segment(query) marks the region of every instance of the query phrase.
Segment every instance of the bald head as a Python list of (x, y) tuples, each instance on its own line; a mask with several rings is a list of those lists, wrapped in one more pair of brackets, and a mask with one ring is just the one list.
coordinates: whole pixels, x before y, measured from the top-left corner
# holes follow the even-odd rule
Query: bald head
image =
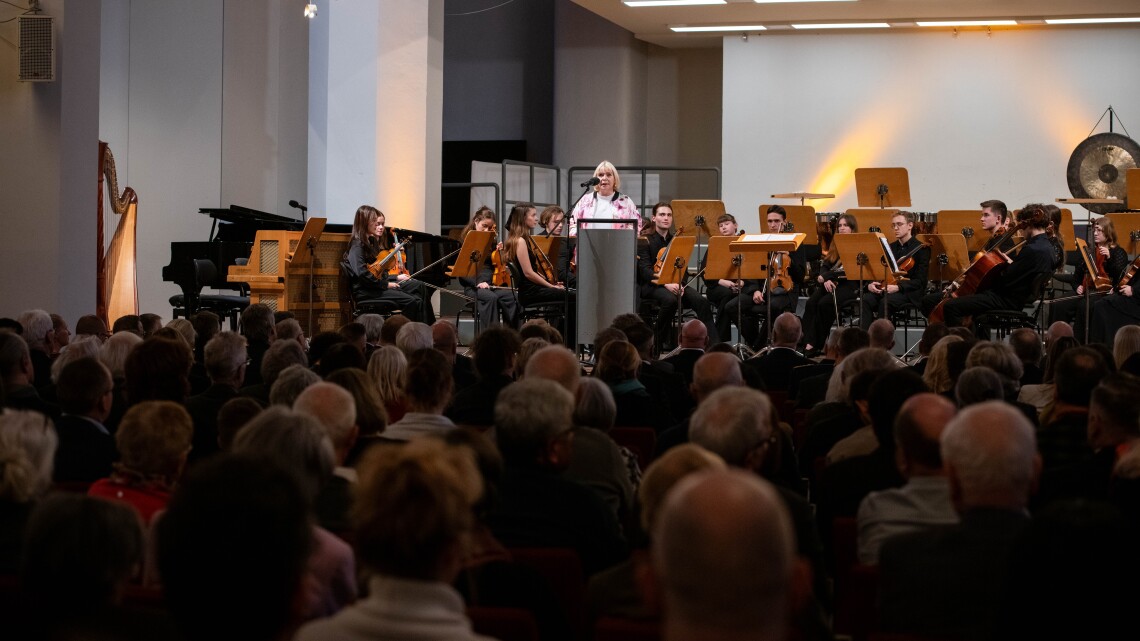
[(652, 563), (664, 597), (663, 631), (666, 639), (701, 638), (714, 630), (728, 638), (744, 634), (751, 639), (779, 639), (786, 638), (790, 588), (795, 553), (792, 523), (778, 495), (769, 483), (741, 471), (709, 471), (684, 478), (668, 495), (652, 532)]
[(771, 416), (772, 408), (770, 400), (764, 393), (745, 387), (735, 388), (721, 388), (704, 399), (690, 419), (690, 441), (720, 456), (728, 465), (756, 471), (760, 469), (772, 434)]
[(693, 371), (693, 382), (691, 386), (691, 390), (698, 404), (706, 397), (715, 391), (723, 387), (738, 387), (744, 385), (739, 359), (731, 353), (718, 352), (704, 354), (696, 361)]
[(1033, 426), (1020, 410), (1002, 401), (991, 401), (971, 406), (961, 411), (947, 426), (941, 437), (941, 455), (951, 482), (952, 499), (958, 512), (974, 508), (1024, 509), (1035, 486), (1041, 463), (1037, 451)]
[(907, 477), (941, 475), (943, 470), (940, 448), (941, 435), (949, 421), (954, 417), (957, 411), (955, 405), (944, 396), (937, 394), (925, 392), (913, 395), (904, 402), (894, 422), (894, 434), (902, 464), (904, 468), (903, 472)]
[(792, 313), (786, 312), (779, 315), (773, 323), (773, 343), (776, 345), (795, 348), (802, 336), (802, 326), (799, 318)]
[(538, 350), (530, 357), (525, 368), (524, 377), (529, 379), (533, 378), (550, 380), (556, 382), (573, 395), (577, 394), (581, 378), (580, 369), (577, 357), (566, 347), (559, 345), (549, 345)]
[(351, 393), (338, 385), (326, 382), (317, 382), (307, 387), (298, 395), (293, 404), (293, 409), (317, 419), (331, 439), (339, 458), (343, 461), (342, 452), (346, 454), (354, 443), (357, 430), (355, 401)]
[(450, 321), (440, 319), (431, 326), (431, 333), (434, 348), (444, 354), (453, 365), (456, 359), (459, 338), (458, 334), (454, 325)]
[(1050, 325), (1045, 334), (1045, 349), (1047, 350), (1056, 339), (1063, 337), (1074, 337), (1073, 327), (1068, 323), (1063, 321), (1056, 321)]
[(690, 320), (683, 325), (680, 334), (679, 345), (683, 348), (694, 348), (705, 349), (708, 344), (708, 332), (706, 327), (702, 321), (698, 320)]
[(872, 322), (868, 330), (870, 341), (870, 346), (889, 350), (893, 348), (895, 343), (894, 336), (895, 329), (892, 323), (888, 319), (880, 318)]

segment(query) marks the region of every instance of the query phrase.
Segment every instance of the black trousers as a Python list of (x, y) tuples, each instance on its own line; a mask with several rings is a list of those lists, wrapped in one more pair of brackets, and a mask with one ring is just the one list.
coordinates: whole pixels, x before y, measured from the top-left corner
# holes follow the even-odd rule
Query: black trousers
[[(678, 296), (671, 293), (663, 286), (656, 286), (642, 298), (651, 299), (659, 304), (660, 310), (656, 322), (655, 333), (661, 345), (671, 345), (676, 342), (679, 328), (675, 331), (671, 331), (678, 312)], [(708, 333), (710, 345), (721, 341), (713, 318), (709, 301), (692, 289), (687, 287), (683, 291), (681, 301), (685, 308), (693, 309), (699, 319), (705, 324)]]

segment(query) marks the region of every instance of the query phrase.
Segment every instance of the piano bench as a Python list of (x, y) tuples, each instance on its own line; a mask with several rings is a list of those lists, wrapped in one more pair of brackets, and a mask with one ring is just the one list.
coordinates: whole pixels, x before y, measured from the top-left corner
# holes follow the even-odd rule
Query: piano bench
[(249, 297), (220, 295), (204, 295), (199, 297), (197, 307), (192, 310), (187, 309), (185, 298), (181, 293), (170, 297), (169, 302), (173, 309), (172, 318), (184, 317), (188, 318), (194, 313), (201, 311), (210, 311), (215, 313), (222, 319), (229, 319), (230, 331), (237, 331), (239, 314), (251, 303)]

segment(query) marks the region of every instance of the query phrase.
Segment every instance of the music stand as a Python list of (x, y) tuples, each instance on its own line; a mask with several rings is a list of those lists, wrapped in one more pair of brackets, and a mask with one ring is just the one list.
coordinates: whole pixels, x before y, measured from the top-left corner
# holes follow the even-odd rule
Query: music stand
[(770, 198), (785, 199), (799, 199), (801, 205), (804, 205), (804, 201), (807, 199), (828, 199), (835, 198), (835, 194), (831, 194), (808, 192), (793, 192), (787, 193), (771, 194)]
[(858, 168), (854, 171), (858, 203), (859, 207), (869, 207), (888, 208), (911, 207), (911, 200), (907, 168)]
[[(939, 273), (938, 281), (942, 283), (952, 280), (965, 271), (970, 264), (971, 251), (967, 248), (965, 237), (959, 233), (947, 233), (943, 234), (918, 234), (919, 241), (930, 246), (932, 260), (937, 261)], [(945, 278), (947, 273), (952, 274), (950, 279)]]
[[(806, 234), (800, 233), (755, 234), (743, 235), (729, 243), (729, 250), (743, 254), (754, 253), (765, 253), (764, 266), (771, 263), (773, 253), (782, 252), (794, 252), (804, 241)], [(771, 296), (771, 275), (770, 270), (765, 269), (765, 291), (768, 346), (772, 345)]]
[(880, 208), (854, 208), (846, 210), (846, 213), (855, 217), (859, 228), (865, 232), (880, 232), (884, 233), (891, 230), (891, 220), (897, 214), (899, 210), (894, 208), (878, 209)]
[[(861, 299), (866, 281), (884, 281), (888, 278), (887, 274), (897, 270), (885, 236), (879, 232), (862, 232), (846, 234), (835, 234), (834, 240), (840, 260), (844, 266), (849, 280), (857, 267), (859, 285), (857, 294)], [(859, 305), (859, 322), (862, 326), (862, 305)], [(838, 320), (839, 311), (837, 308), (836, 312)]]
[[(730, 245), (737, 241), (737, 237), (727, 236), (716, 236), (709, 239), (707, 259), (704, 277), (708, 279), (737, 281), (767, 279), (767, 262), (744, 252), (735, 252), (730, 249)], [(733, 347), (739, 357), (744, 359), (752, 355), (751, 349), (739, 340)], [(742, 325), (743, 285), (738, 293), (737, 326), (742, 338)]]
[[(806, 236), (802, 244), (813, 245), (819, 245), (816, 222), (816, 213), (814, 207), (802, 205), (780, 205), (786, 210), (786, 222), (791, 226), (785, 227), (785, 233), (804, 233)], [(766, 217), (768, 208), (774, 204), (761, 204), (758, 209), (760, 225), (759, 229), (766, 229)]]
[[(982, 211), (978, 210), (938, 210), (937, 215), (937, 223), (935, 231), (939, 234), (958, 234), (962, 235), (971, 254), (982, 250), (984, 246), (992, 237), (985, 234), (980, 221)], [(1011, 211), (1010, 219), (1014, 218)]]
[(658, 285), (676, 284), (680, 287), (677, 294), (678, 302), (677, 308), (678, 332), (683, 320), (683, 299), (688, 262), (696, 242), (696, 236), (674, 236), (668, 245), (661, 261), (661, 268), (652, 282)]
[[(1140, 212), (1114, 212), (1105, 215), (1112, 220), (1115, 228), (1120, 246), (1125, 247), (1130, 257), (1140, 253)], [(1136, 201), (1139, 206), (1140, 201)]]
[[(491, 253), (495, 234), (490, 231), (471, 230), (466, 236), (456, 256), (456, 262), (448, 269), (447, 276), (455, 278), (461, 278), (476, 279), (480, 268)], [(476, 292), (475, 302), (473, 306), (474, 316), (475, 332), (478, 332), (480, 318), (479, 313), (478, 295)]]
[(315, 217), (307, 220), (295, 250), (287, 259), (292, 267), (302, 266), (307, 264), (308, 268), (309, 283), (307, 336), (313, 337), (314, 300), (315, 280), (314, 268), (315, 264), (315, 250), (324, 229), (327, 219)]
[(1130, 210), (1140, 210), (1140, 167), (1127, 170), (1125, 179), (1126, 183), (1126, 207)]
[[(670, 202), (674, 218), (673, 228), (676, 235), (693, 235), (697, 237), (699, 248), (701, 238), (710, 239), (719, 234), (717, 219), (727, 212), (722, 200), (688, 200), (678, 199)], [(698, 248), (698, 265), (703, 260)], [(698, 281), (698, 293), (704, 284)]]
[(531, 237), (535, 244), (547, 257), (553, 265), (560, 255), (559, 253), (563, 237), (559, 235), (557, 236), (549, 236), (533, 235)]

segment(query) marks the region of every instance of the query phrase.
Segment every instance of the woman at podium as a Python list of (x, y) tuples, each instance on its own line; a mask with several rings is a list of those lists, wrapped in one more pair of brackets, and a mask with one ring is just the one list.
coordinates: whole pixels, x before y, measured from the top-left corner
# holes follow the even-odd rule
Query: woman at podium
[(567, 292), (565, 285), (558, 280), (556, 267), (531, 238), (531, 232), (538, 224), (538, 215), (535, 206), (530, 203), (518, 203), (512, 208), (507, 221), (508, 236), (503, 249), (506, 258), (513, 266), (514, 287), (518, 290), (519, 304), (523, 307), (537, 303), (557, 303), (568, 301), (565, 317), (569, 322), (560, 328), (566, 338), (572, 336), (572, 320), (574, 316), (575, 297), (573, 292)]
[(393, 311), (398, 310), (411, 319), (432, 324), (436, 320), (429, 304), (425, 306), (418, 283), (410, 279), (401, 257), (402, 250), (395, 249), (396, 242), (385, 226), (385, 215), (377, 209), (368, 205), (363, 205), (358, 208), (354, 219), (352, 237), (346, 257), (347, 268), (351, 276), (351, 286), (358, 304), (364, 302), (381, 302), (390, 304)]
[[(837, 243), (833, 239), (828, 253), (822, 258), (820, 273), (816, 279), (816, 284), (806, 303), (803, 320), (805, 353), (821, 349), (832, 325), (837, 320), (837, 310), (857, 298), (857, 283), (846, 279), (845, 268), (839, 260)], [(835, 234), (854, 233), (858, 231), (856, 216), (844, 213), (836, 219)]]
[[(635, 220), (638, 224), (634, 229), (640, 228), (641, 216), (639, 210), (630, 198), (619, 191), (621, 182), (618, 172), (612, 163), (607, 160), (598, 165), (590, 182), (594, 183), (593, 188), (581, 197), (572, 210), (570, 225), (570, 235), (577, 235), (578, 219), (596, 219)], [(617, 229), (625, 228), (625, 225), (614, 225), (610, 227)]]
[[(517, 327), (517, 301), (510, 287), (510, 278), (503, 254), (503, 246), (500, 242), (498, 247), (483, 262), (478, 268), (475, 278), (459, 278), (466, 295), (476, 299), (478, 308), (478, 320), (477, 333), (481, 332), (498, 320), (501, 312), (503, 324), (512, 327)], [(462, 232), (462, 239), (471, 231), (495, 231), (495, 214), (489, 207), (480, 207)]]

